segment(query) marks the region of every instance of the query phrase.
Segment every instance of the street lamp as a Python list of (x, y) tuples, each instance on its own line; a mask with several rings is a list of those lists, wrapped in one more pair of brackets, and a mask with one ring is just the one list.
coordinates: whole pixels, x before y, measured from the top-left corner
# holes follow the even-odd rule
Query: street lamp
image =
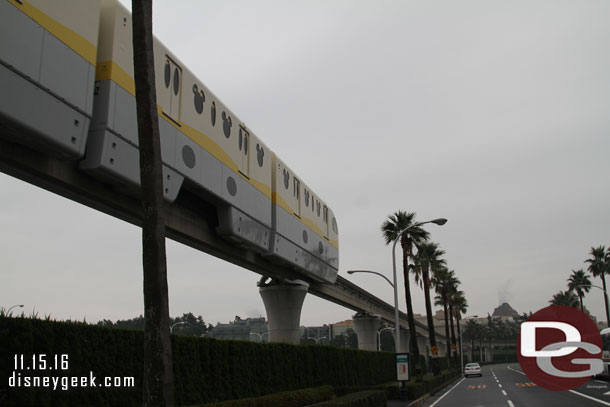
[(259, 338), (259, 342), (262, 342), (262, 337), (270, 332), (267, 331), (262, 334), (260, 334), (256, 332), (251, 332), (248, 334), (253, 335), (257, 335)]
[(319, 344), (319, 340), (324, 339), (326, 339), (326, 336), (321, 336), (323, 337), (317, 337), (319, 338), (313, 337), (309, 337), (306, 339), (312, 339), (317, 343), (315, 344)]
[(7, 318), (10, 314), (10, 312), (13, 308), (20, 307), (18, 308), (22, 308), (25, 306), (22, 304), (20, 305), (14, 305), (9, 308), (6, 312), (6, 313)]
[[(392, 251), (393, 273), (393, 282), (392, 282), (383, 276), (394, 289), (395, 322), (395, 342), (396, 354), (401, 353), (399, 310), (398, 305), (397, 278), (396, 268), (395, 249), (397, 243), (405, 232), (413, 228), (429, 223), (433, 223), (439, 225), (444, 225), (448, 220), (444, 218), (438, 218), (428, 221), (415, 223), (403, 229), (399, 232), (394, 240)], [(403, 380), (400, 392), (401, 401), (407, 401), (407, 396), (406, 385)], [(348, 275), (357, 271), (348, 271)], [(364, 271), (375, 274), (380, 274), (375, 272)]]
[[(395, 328), (391, 327), (385, 327), (387, 328), (383, 328), (377, 332), (378, 338), (378, 351), (381, 351), (381, 345), (380, 336), (383, 331), (388, 330), (395, 330)], [(395, 346), (396, 348), (396, 343)]]
[(181, 321), (183, 322), (178, 322), (173, 324), (173, 325), (170, 326), (170, 333), (174, 332), (173, 331), (173, 328), (178, 325), (188, 324), (188, 322)]
[[(460, 342), (460, 349), (461, 363), (462, 371), (464, 372), (463, 350), (462, 333), (462, 329), (459, 330)], [(462, 318), (457, 322), (459, 323), (463, 320), (469, 318), (478, 318), (478, 315), (473, 315), (471, 316), (466, 316)], [(472, 350), (471, 352), (471, 357), (472, 355)]]

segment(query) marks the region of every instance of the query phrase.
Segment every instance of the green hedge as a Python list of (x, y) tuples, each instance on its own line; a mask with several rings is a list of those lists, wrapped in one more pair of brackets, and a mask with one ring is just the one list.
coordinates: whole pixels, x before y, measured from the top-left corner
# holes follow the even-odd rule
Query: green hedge
[(350, 393), (341, 397), (312, 405), (311, 407), (382, 407), (386, 407), (387, 400), (385, 392), (381, 390), (367, 390), (354, 393)]
[(283, 407), (287, 406), (296, 407), (302, 407), (330, 399), (335, 396), (332, 386), (320, 386), (320, 387), (283, 392), (273, 394), (259, 397), (254, 397), (235, 400), (231, 400), (215, 403), (200, 404), (190, 407)]
[[(3, 388), (8, 390), (7, 406), (35, 405), (40, 406), (141, 406), (141, 385), (143, 332), (94, 326), (81, 323), (48, 321), (33, 319), (0, 317), (0, 378), (0, 395)], [(285, 391), (325, 385), (338, 386), (357, 386), (377, 384), (393, 380), (395, 375), (394, 354), (385, 352), (370, 352), (313, 345), (301, 346), (218, 340), (203, 338), (172, 336), (177, 406), (253, 397)], [(22, 354), (30, 358), (32, 354), (69, 355), (69, 371), (45, 372), (42, 376), (89, 376), (90, 370), (97, 378), (108, 376), (135, 377), (135, 388), (73, 389), (66, 391), (26, 388), (9, 388), (7, 378), (14, 374), (13, 357)], [(22, 376), (35, 374), (21, 370)]]

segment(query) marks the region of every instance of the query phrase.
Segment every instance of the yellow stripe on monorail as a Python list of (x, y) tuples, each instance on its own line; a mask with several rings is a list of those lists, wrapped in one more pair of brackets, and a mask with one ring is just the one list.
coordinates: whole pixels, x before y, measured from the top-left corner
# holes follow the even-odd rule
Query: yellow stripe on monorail
[(86, 60), (92, 65), (96, 65), (97, 51), (97, 47), (79, 34), (61, 23), (50, 17), (32, 5), (28, 2), (21, 3), (15, 0), (7, 0), (12, 4), (52, 34)]

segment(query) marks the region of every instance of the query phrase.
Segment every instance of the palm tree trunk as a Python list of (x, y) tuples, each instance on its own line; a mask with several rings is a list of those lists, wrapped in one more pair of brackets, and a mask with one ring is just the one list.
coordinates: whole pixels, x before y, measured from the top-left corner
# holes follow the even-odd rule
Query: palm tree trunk
[[(456, 345), (456, 339), (453, 320), (453, 306), (450, 302), (449, 305), (449, 314), (450, 320), (451, 336), (451, 340), (452, 344)], [(456, 366), (458, 365), (457, 362), (457, 351), (453, 352), (452, 350), (452, 354), (454, 355), (454, 361)], [(458, 331), (459, 329), (459, 324), (458, 326)]]
[[(428, 327), (429, 339), (431, 347), (436, 347), (436, 339), (431, 306), (430, 291), (429, 293), (430, 288), (429, 273), (426, 266), (426, 268), (423, 273), (423, 278), (425, 301), (426, 312), (427, 322)], [(437, 376), (440, 372), (437, 356), (439, 356), (437, 352), (434, 358), (433, 356), (431, 364), (433, 372)]]
[(449, 338), (449, 327), (447, 303), (445, 290), (443, 289), (441, 293), (443, 299), (444, 319), (445, 327), (445, 331), (447, 346), (447, 355), (449, 363), (450, 368), (452, 367), (451, 350)]
[[(461, 320), (460, 316), (460, 312), (458, 310), (456, 317), (456, 321), (458, 336), (460, 339), (459, 356), (461, 356), (463, 351), (462, 346), (462, 339), (463, 341), (460, 324)], [(458, 353), (456, 351), (456, 362), (458, 358)], [(460, 369), (464, 368), (462, 367), (464, 366), (460, 366)]]
[[(405, 250), (405, 245), (401, 236), (401, 245), (403, 249), (403, 271), (405, 294), (407, 309), (407, 317), (409, 329), (409, 343), (410, 353), (412, 354), (415, 361), (415, 365), (417, 381), (423, 380), (423, 370), (421, 367), (420, 355), (417, 340), (417, 336), (415, 326), (410, 288), (408, 258), (409, 254), (407, 250)], [(396, 343), (396, 350), (400, 346)]]
[(581, 312), (584, 312), (583, 305), (582, 296), (583, 295), (579, 294), (579, 299)]
[(152, 0), (132, 0), (132, 6), (134, 65), (140, 162), (141, 196), (143, 211), (142, 225), (144, 313), (145, 322), (144, 337), (143, 405), (169, 407), (174, 405), (172, 354), (169, 327), (169, 313), (167, 275), (165, 245), (165, 227), (160, 138), (157, 112), (152, 35)]
[(610, 326), (610, 318), (609, 305), (608, 300), (606, 283), (605, 278), (605, 273), (602, 273), (601, 276), (603, 286), (605, 305), (607, 321), (607, 325)]

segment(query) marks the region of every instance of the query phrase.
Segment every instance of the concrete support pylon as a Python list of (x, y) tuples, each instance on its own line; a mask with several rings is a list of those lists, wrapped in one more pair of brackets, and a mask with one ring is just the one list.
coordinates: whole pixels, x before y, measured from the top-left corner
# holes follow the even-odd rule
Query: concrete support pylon
[(358, 340), (358, 348), (361, 350), (370, 350), (374, 351), (377, 350), (377, 334), (379, 327), (381, 324), (381, 319), (378, 315), (358, 313), (353, 316), (353, 320)]
[(308, 286), (301, 284), (277, 283), (276, 284), (260, 286), (259, 291), (265, 307), (269, 326), (269, 342), (281, 342), (293, 344), (300, 344), (300, 316), (303, 303), (308, 290)]

